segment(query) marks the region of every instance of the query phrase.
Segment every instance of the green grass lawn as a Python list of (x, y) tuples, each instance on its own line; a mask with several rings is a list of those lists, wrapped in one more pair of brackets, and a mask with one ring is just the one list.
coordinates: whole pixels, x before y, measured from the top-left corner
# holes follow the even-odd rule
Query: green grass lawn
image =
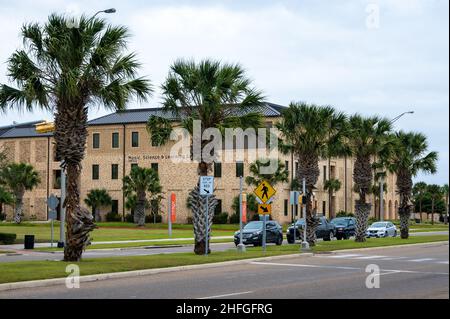
[[(163, 224), (148, 224), (143, 228), (138, 228), (132, 224), (128, 223), (98, 223), (99, 228), (92, 231), (92, 241), (109, 241), (136, 240), (169, 239), (167, 225)], [(0, 232), (5, 233), (15, 233), (17, 236), (16, 243), (23, 243), (24, 235), (35, 235), (35, 242), (50, 242), (51, 238), (51, 228), (50, 224), (46, 224), (23, 223), (19, 225), (11, 223), (0, 223)], [(175, 224), (173, 228), (172, 238), (194, 238), (193, 226), (184, 224)], [(212, 236), (232, 236), (239, 227), (239, 225), (227, 224), (225, 225), (213, 225), (212, 230)], [(55, 223), (54, 227), (55, 231), (54, 237), (56, 241), (59, 237), (59, 223)]]
[[(299, 244), (278, 246), (269, 245), (266, 252), (263, 252), (261, 247), (248, 247), (246, 253), (239, 253), (234, 249), (222, 252), (213, 252), (208, 256), (199, 256), (189, 253), (162, 254), (146, 256), (135, 256), (86, 259), (78, 263), (82, 275), (129, 271), (136, 270), (160, 268), (218, 262), (251, 258), (299, 253)], [(22, 261), (18, 262), (0, 263), (0, 283), (34, 280), (66, 277), (65, 268), (69, 263), (60, 261)], [(369, 239), (364, 243), (356, 243), (352, 240), (325, 242), (319, 242), (317, 246), (313, 248), (313, 252), (321, 252), (345, 249), (390, 246), (396, 245), (442, 241), (448, 241), (449, 236), (440, 236), (412, 237), (406, 241), (399, 238), (391, 238)]]

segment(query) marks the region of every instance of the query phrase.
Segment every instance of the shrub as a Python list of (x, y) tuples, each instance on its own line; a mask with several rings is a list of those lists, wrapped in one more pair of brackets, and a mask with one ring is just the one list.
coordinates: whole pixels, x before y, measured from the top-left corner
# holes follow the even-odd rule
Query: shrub
[(374, 217), (370, 217), (368, 220), (368, 224), (369, 226), (373, 223), (377, 222), (378, 220), (378, 218)]
[(337, 217), (355, 217), (354, 214), (343, 211), (339, 211), (336, 216)]
[(117, 222), (121, 221), (121, 218), (119, 214), (112, 212), (108, 212), (110, 213), (107, 213), (105, 217), (106, 217), (106, 221), (109, 222)]
[(259, 221), (260, 219), (259, 214), (255, 214), (257, 213), (253, 214), (253, 217), (252, 215), (251, 221)]
[(213, 223), (216, 224), (226, 224), (228, 220), (228, 213), (224, 212), (214, 215), (213, 219)]
[(154, 220), (154, 214), (149, 214), (151, 215), (146, 215), (145, 220), (146, 223), (154, 223), (156, 220), (156, 223), (161, 223), (162, 221), (162, 216), (160, 214), (156, 214), (156, 218)]
[(2, 221), (6, 220), (6, 213), (0, 213), (0, 221)]
[(193, 224), (193, 217), (189, 216), (187, 218), (187, 224)]
[(236, 214), (231, 215), (229, 219), (230, 224), (238, 224), (240, 221), (240, 214), (234, 213)]
[(134, 223), (134, 218), (132, 214), (126, 214), (125, 219), (126, 222), (130, 223)]
[(0, 242), (1, 242), (6, 245), (14, 244), (17, 236), (15, 235), (17, 234), (7, 233), (0, 233)]

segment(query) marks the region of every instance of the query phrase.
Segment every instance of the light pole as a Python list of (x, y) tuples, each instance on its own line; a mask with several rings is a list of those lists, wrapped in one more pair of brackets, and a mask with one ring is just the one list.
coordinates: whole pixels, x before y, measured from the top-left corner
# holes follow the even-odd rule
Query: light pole
[[(384, 191), (383, 187), (384, 181), (384, 174), (380, 174), (380, 204), (379, 202), (380, 208), (380, 221), (384, 221)], [(398, 120), (402, 117), (407, 114), (414, 114), (414, 111), (406, 111), (408, 112), (404, 112), (397, 116), (392, 119), (389, 123), (392, 124)]]
[(116, 11), (116, 9), (114, 8), (109, 8), (111, 9), (102, 10), (97, 12), (93, 15), (91, 19), (92, 19), (97, 15), (101, 13), (108, 13), (106, 14), (115, 13)]

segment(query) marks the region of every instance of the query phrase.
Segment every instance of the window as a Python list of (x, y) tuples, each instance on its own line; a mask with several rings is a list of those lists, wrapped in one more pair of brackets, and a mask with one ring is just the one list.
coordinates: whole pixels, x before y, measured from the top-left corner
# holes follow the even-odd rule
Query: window
[(215, 215), (222, 213), (222, 200), (220, 199), (218, 199), (218, 202), (216, 207), (215, 208), (214, 214), (217, 214)]
[(159, 169), (158, 163), (151, 163), (151, 167), (153, 171), (154, 170), (157, 174), (158, 173), (158, 169)]
[(98, 180), (99, 178), (99, 166), (98, 164), (94, 164), (93, 166), (92, 164), (92, 179), (94, 180)]
[(327, 180), (327, 166), (323, 166), (323, 179), (324, 185)]
[(295, 177), (298, 172), (299, 168), (299, 164), (296, 160), (295, 164), (295, 168), (294, 175)]
[(112, 200), (112, 205), (111, 210), (112, 214), (117, 215), (118, 213), (118, 209), (119, 203), (118, 205), (118, 200)]
[(112, 148), (119, 148), (119, 133), (115, 132), (113, 133), (112, 134)]
[(115, 180), (119, 179), (118, 178), (119, 167), (118, 164), (112, 164), (111, 169), (111, 179)]
[(139, 147), (139, 132), (132, 132), (132, 147)]
[(99, 149), (100, 147), (100, 134), (98, 133), (93, 133), (93, 146), (92, 144), (93, 149)]
[(294, 205), (294, 216), (298, 216), (298, 209), (299, 205)]
[(289, 204), (288, 206), (288, 201), (286, 198), (284, 201), (284, 216), (288, 216), (288, 210)]
[(138, 164), (134, 163), (132, 164), (131, 165), (131, 170), (136, 167), (138, 167)]
[(222, 163), (218, 163), (214, 162), (214, 177), (220, 178), (221, 176), (222, 178)]
[(327, 215), (326, 214), (326, 201), (323, 201), (322, 212), (323, 216)]
[(236, 177), (239, 177), (244, 176), (244, 163), (240, 162), (239, 162), (237, 163), (236, 164)]
[(285, 171), (289, 172), (289, 161), (285, 161)]
[(61, 189), (61, 170), (53, 170), (53, 189)]

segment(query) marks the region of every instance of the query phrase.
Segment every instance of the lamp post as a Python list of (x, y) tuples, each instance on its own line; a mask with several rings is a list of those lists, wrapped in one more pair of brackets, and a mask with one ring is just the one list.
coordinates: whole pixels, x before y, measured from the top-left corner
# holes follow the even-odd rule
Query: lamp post
[[(380, 221), (384, 221), (384, 188), (383, 190), (384, 184), (384, 174), (380, 174), (380, 217)], [(408, 114), (414, 114), (414, 111), (406, 111), (408, 112), (404, 112), (397, 116), (393, 118), (390, 122), (390, 124), (394, 123), (395, 122), (405, 115)]]
[(92, 19), (97, 15), (101, 13), (108, 13), (106, 14), (115, 13), (116, 11), (116, 9), (114, 8), (109, 8), (111, 9), (102, 10), (97, 12), (93, 15), (91, 19)]

